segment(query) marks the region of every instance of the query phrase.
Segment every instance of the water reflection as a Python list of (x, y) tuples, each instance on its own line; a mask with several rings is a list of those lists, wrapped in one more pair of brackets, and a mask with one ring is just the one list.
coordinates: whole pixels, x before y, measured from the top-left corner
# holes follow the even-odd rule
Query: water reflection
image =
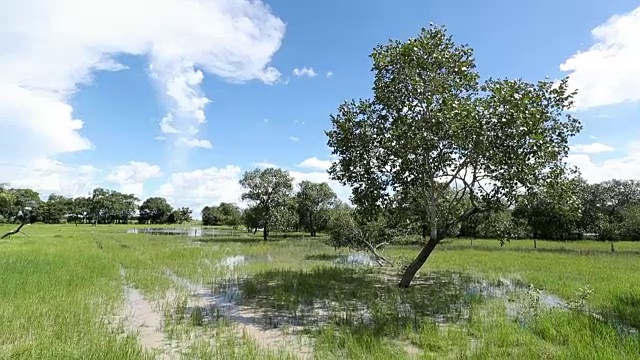
[(195, 237), (212, 236), (237, 236), (241, 234), (241, 230), (221, 229), (210, 229), (199, 227), (188, 227), (184, 228), (134, 228), (127, 230), (127, 233), (132, 234), (138, 234), (167, 235), (178, 235)]

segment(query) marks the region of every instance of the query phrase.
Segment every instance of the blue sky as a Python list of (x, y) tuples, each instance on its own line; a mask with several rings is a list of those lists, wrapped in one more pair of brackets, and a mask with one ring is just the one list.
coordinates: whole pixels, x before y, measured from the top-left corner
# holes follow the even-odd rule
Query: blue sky
[[(0, 182), (36, 188), (44, 194), (84, 195), (97, 185), (135, 193), (142, 197), (165, 195), (174, 205), (200, 207), (207, 204), (236, 200), (241, 191), (236, 182), (243, 171), (271, 164), (290, 170), (297, 180), (329, 181), (325, 170), (330, 158), (324, 133), (330, 126), (329, 116), (343, 100), (371, 96), (370, 51), (377, 44), (392, 39), (406, 39), (431, 22), (446, 25), (456, 41), (473, 46), (481, 76), (518, 77), (533, 81), (570, 75), (571, 84), (581, 90), (576, 113), (585, 127), (575, 140), (568, 162), (580, 167), (588, 181), (640, 177), (640, 104), (640, 10), (638, 1), (542, 1), (523, 3), (503, 0), (485, 1), (315, 1), (297, 2), (274, 0), (263, 3), (241, 1), (161, 0), (150, 7), (142, 0), (92, 1), (32, 0), (38, 7), (22, 2), (0, 4), (0, 91), (0, 121), (0, 133), (8, 134), (0, 160)], [(342, 198), (348, 198), (348, 191), (331, 182)]]

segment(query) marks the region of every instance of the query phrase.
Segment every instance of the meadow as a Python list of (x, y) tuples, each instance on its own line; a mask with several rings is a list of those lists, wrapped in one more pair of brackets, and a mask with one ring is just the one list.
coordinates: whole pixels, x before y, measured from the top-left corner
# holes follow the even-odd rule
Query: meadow
[[(17, 359), (314, 359), (634, 359), (640, 357), (640, 243), (618, 242), (614, 254), (607, 243), (593, 241), (565, 242), (538, 241), (535, 251), (531, 240), (515, 240), (501, 247), (497, 240), (452, 239), (441, 243), (409, 289), (397, 288), (399, 271), (420, 249), (415, 245), (388, 247), (383, 254), (398, 266), (385, 268), (374, 266), (367, 256), (325, 246), (321, 239), (302, 236), (275, 236), (265, 243), (260, 236), (239, 231), (230, 236), (208, 236), (160, 235), (127, 233), (131, 225), (35, 225), (26, 226), (24, 232), (0, 241), (0, 358)], [(2, 234), (14, 227), (2, 225)]]

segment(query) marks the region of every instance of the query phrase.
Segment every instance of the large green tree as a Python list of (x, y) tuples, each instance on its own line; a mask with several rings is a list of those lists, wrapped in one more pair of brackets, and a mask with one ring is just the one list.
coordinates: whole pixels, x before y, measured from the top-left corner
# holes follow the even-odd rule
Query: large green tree
[[(327, 132), (328, 143), (337, 159), (329, 170), (331, 177), (353, 188), (352, 202), (373, 217), (384, 205), (395, 191), (408, 191), (414, 198), (415, 205), (411, 210), (419, 217), (421, 225), (429, 228), (429, 239), (402, 276), (400, 286), (407, 287), (440, 241), (472, 215), (490, 209), (502, 208), (514, 201), (519, 192), (564, 177), (566, 168), (562, 160), (568, 153), (568, 140), (582, 128), (579, 121), (565, 111), (572, 106), (573, 93), (568, 90), (567, 78), (556, 83), (546, 80), (530, 83), (523, 80), (489, 79), (481, 83), (471, 48), (466, 45), (457, 45), (444, 27), (430, 26), (406, 41), (393, 41), (376, 47), (371, 54), (374, 75), (373, 99), (344, 102), (331, 117), (332, 129)], [(454, 209), (463, 203), (469, 204), (457, 212), (440, 209)]]
[(145, 223), (158, 224), (162, 224), (167, 222), (169, 217), (173, 210), (172, 206), (168, 202), (165, 198), (159, 197), (152, 197), (145, 200), (141, 205), (139, 209), (139, 222)]
[(308, 181), (302, 181), (299, 185), (299, 190), (296, 195), (297, 212), (300, 225), (314, 238), (318, 232), (325, 229), (329, 220), (329, 215), (330, 209), (337, 203), (337, 196), (326, 182), (320, 183), (315, 183)]
[(248, 200), (254, 209), (256, 215), (263, 227), (263, 239), (267, 241), (269, 233), (269, 229), (275, 218), (278, 209), (286, 206), (289, 198), (293, 190), (293, 179), (287, 171), (276, 168), (271, 168), (261, 169), (258, 168), (244, 173), (239, 183), (246, 190), (242, 195), (242, 200)]

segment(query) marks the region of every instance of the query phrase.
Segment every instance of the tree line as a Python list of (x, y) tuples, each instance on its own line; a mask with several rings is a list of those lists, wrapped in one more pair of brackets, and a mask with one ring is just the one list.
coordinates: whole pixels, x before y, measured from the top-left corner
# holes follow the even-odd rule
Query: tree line
[(0, 184), (0, 223), (27, 223), (41, 222), (49, 224), (69, 223), (82, 224), (125, 224), (135, 220), (139, 223), (152, 224), (177, 224), (192, 221), (192, 210), (186, 207), (174, 208), (163, 197), (150, 197), (140, 204), (140, 199), (132, 194), (126, 194), (113, 190), (101, 188), (94, 189), (90, 195), (72, 198), (56, 194), (50, 194), (46, 200), (42, 200), (39, 193), (33, 189), (10, 188), (5, 185)]
[[(237, 204), (223, 202), (216, 206), (205, 206), (201, 212), (203, 225), (225, 225), (235, 228), (242, 226), (255, 233), (261, 228), (265, 240), (271, 231), (307, 231), (312, 237), (326, 229), (331, 211), (342, 204), (327, 183), (316, 183), (303, 180), (298, 186), (298, 191), (294, 192), (293, 179), (288, 172), (281, 169), (257, 169), (245, 173), (239, 183), (246, 189), (241, 199), (249, 201), (250, 206), (246, 209), (241, 209)], [(134, 221), (145, 224), (180, 224), (192, 221), (192, 210), (187, 207), (173, 208), (166, 199), (159, 197), (151, 197), (141, 202), (136, 196), (102, 188), (95, 188), (89, 196), (72, 198), (52, 193), (45, 201), (41, 200), (39, 193), (31, 189), (9, 188), (3, 184), (0, 188), (0, 222), (19, 223), (43, 222), (49, 224), (69, 223), (82, 224), (124, 224)]]

